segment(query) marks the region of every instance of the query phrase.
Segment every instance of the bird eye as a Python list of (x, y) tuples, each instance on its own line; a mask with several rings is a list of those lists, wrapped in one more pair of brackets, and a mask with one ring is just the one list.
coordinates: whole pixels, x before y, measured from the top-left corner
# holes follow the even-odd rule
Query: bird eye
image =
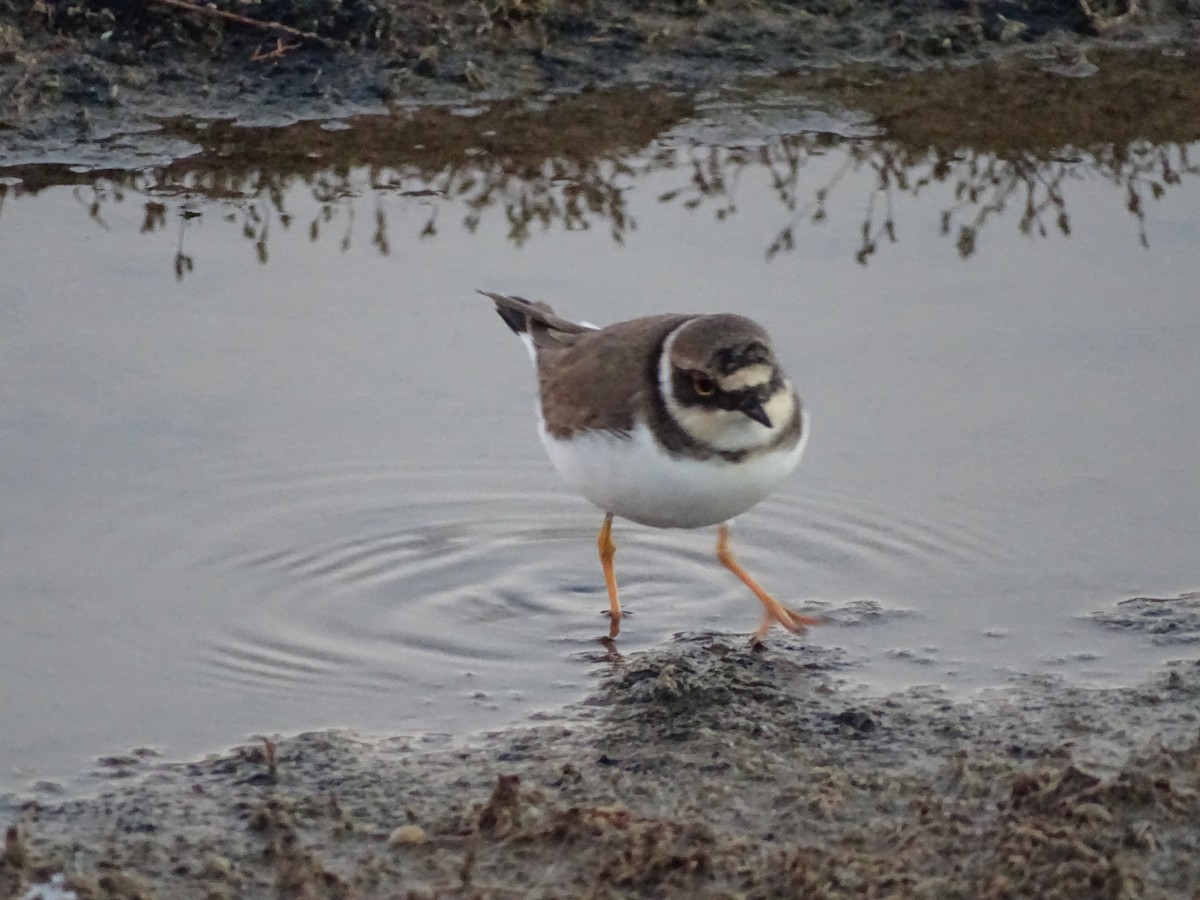
[(695, 373), (693, 376), (693, 388), (696, 394), (701, 397), (707, 397), (713, 395), (717, 389), (714, 380), (707, 375), (702, 373)]

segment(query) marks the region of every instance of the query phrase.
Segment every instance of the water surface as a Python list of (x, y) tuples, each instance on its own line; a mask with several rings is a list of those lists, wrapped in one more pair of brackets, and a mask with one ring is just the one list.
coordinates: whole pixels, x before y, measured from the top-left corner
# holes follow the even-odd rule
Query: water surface
[[(1200, 145), (1195, 136), (1014, 147), (894, 139), (865, 114), (836, 112), (780, 83), (690, 98), (642, 91), (256, 130), (227, 122), (165, 122), (157, 134), (118, 136), (83, 158), (5, 169), (0, 197), (0, 473), (5, 511), (0, 519), (0, 787), (71, 775), (95, 756), (145, 744), (177, 756), (218, 748), (249, 734), (344, 725), (369, 731), (460, 735), (516, 722), (580, 698), (603, 664), (605, 594), (593, 543), (601, 515), (561, 486), (534, 435), (528, 358), (475, 288), (546, 298), (564, 315), (601, 323), (661, 311), (739, 311), (767, 325), (814, 418), (802, 469), (783, 490), (735, 524), (741, 561), (784, 600), (833, 618), (809, 640), (842, 647), (859, 663), (846, 677), (882, 686), (940, 682), (967, 692), (1032, 670), (1098, 683), (1129, 683), (1164, 658), (1188, 652), (1098, 630), (1083, 614), (1130, 596), (1194, 589), (1200, 513), (1196, 255), (1200, 232)], [(758, 603), (713, 559), (713, 531), (665, 532), (620, 523), (617, 567), (629, 611), (619, 647), (634, 652), (693, 629), (746, 634), (758, 624)], [(805, 652), (777, 637), (778, 652)]]

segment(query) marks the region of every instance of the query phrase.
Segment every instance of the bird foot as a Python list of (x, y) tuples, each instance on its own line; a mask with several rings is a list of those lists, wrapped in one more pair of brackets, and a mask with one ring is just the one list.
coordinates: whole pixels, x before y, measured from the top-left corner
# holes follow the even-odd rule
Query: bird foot
[(605, 610), (601, 614), (610, 618), (609, 640), (614, 639), (619, 635), (620, 629), (620, 624), (625, 618), (633, 616), (631, 612), (625, 611), (615, 615), (609, 610)]
[(606, 660), (609, 662), (619, 662), (623, 661), (623, 657), (620, 652), (615, 641), (612, 637), (605, 637), (603, 636), (597, 639), (597, 643), (604, 647), (606, 652)]
[(825, 624), (827, 620), (823, 618), (804, 615), (781, 604), (776, 601), (773, 605), (768, 606), (762, 622), (751, 639), (751, 643), (757, 645), (762, 644), (767, 634), (773, 625), (777, 623), (788, 631), (798, 635), (804, 635), (809, 627)]

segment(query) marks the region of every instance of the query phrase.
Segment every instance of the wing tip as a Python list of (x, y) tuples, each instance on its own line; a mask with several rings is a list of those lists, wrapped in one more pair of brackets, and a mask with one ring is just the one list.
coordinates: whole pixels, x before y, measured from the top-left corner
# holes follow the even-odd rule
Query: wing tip
[(496, 311), (508, 327), (518, 336), (529, 334), (529, 315), (525, 308), (531, 304), (521, 298), (508, 296), (482, 290), (476, 291), (494, 302)]

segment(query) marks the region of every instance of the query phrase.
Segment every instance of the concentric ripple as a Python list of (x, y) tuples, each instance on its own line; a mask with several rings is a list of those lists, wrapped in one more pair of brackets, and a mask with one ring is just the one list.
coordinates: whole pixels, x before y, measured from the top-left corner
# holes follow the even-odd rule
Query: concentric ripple
[(214, 635), (205, 662), (210, 676), (237, 686), (268, 690), (303, 690), (311, 695), (393, 690), (407, 684), (438, 685), (476, 669), (511, 663), (526, 656), (522, 637), (531, 622), (554, 616), (568, 605), (563, 592), (545, 589), (553, 577), (548, 543), (587, 538), (583, 519), (573, 528), (562, 501), (532, 488), (495, 492), (492, 473), (482, 469), (400, 472), (382, 466), (338, 472), (301, 472), (277, 476), (265, 492), (250, 485), (237, 505), (246, 510), (245, 518), (228, 517), (213, 535), (217, 548), (199, 563), (249, 587), (231, 624)]
[[(398, 470), (382, 463), (220, 475), (218, 491), (192, 491), (188, 516), (204, 552), (172, 564), (208, 581), (219, 598), (202, 627), (201, 671), (210, 684), (311, 703), (411, 697), (445, 712), (447, 728), (470, 726), (474, 701), (493, 698), (480, 684), (499, 686), (530, 708), (561, 702), (559, 687), (585, 683), (595, 639), (607, 631), (607, 599), (594, 545), (600, 514), (561, 485), (543, 461), (532, 459), (506, 473), (503, 489), (497, 489), (495, 473), (486, 466)], [(902, 617), (914, 599), (902, 587), (946, 580), (956, 571), (984, 572), (1010, 566), (1013, 552), (963, 523), (932, 523), (877, 508), (845, 491), (808, 489), (799, 483), (735, 523), (735, 549), (743, 563), (770, 590), (792, 605), (822, 612), (833, 625), (874, 626)], [(617, 522), (617, 570), (628, 619), (620, 640), (623, 651), (641, 649), (683, 631), (710, 629), (746, 634), (756, 626), (760, 612), (754, 598), (714, 558), (715, 532), (655, 530)]]

